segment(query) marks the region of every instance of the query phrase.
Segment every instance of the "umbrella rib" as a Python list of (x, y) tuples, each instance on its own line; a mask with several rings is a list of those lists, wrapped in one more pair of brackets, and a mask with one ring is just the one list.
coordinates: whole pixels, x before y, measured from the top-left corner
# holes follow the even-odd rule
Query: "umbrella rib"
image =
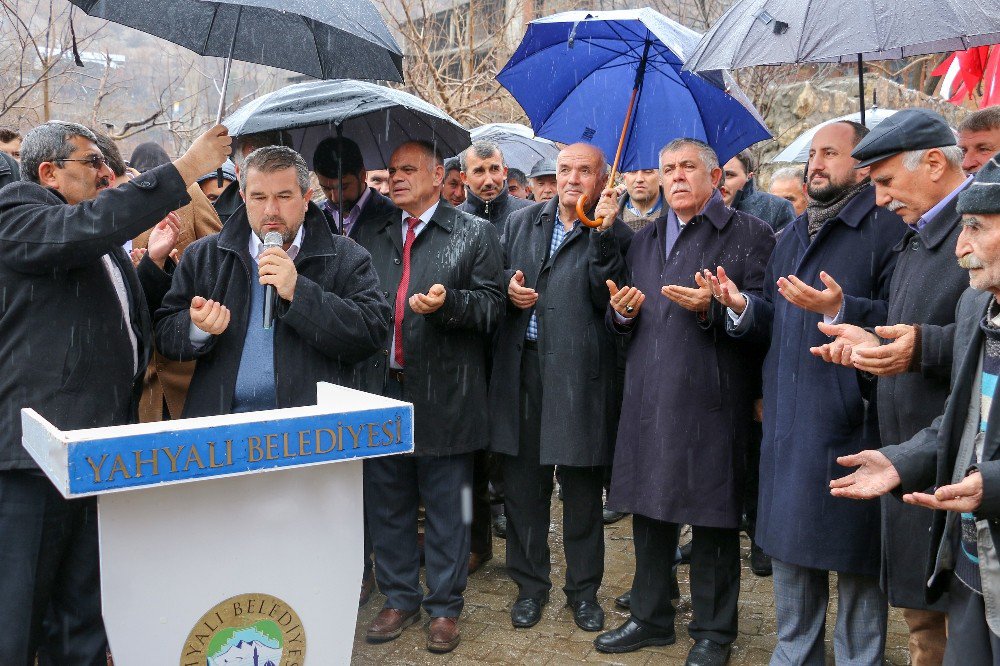
[(201, 53), (206, 53), (208, 49), (208, 45), (220, 7), (219, 3), (214, 5), (213, 11), (213, 15), (207, 32), (206, 33), (206, 37), (201, 50)]

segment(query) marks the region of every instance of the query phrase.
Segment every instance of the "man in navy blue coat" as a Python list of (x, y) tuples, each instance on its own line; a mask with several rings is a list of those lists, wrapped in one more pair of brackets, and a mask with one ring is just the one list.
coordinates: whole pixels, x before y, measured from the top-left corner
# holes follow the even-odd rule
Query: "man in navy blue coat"
[(809, 348), (827, 341), (816, 325), (821, 321), (872, 327), (886, 322), (888, 290), (897, 255), (893, 250), (906, 229), (897, 215), (877, 205), (867, 169), (857, 169), (851, 152), (868, 130), (857, 123), (837, 122), (818, 131), (811, 145), (808, 184), (810, 206), (781, 235), (766, 271), (763, 295), (741, 294), (722, 268), (712, 282), (720, 301), (729, 308), (729, 334), (771, 342), (764, 366), (764, 430), (760, 468), (758, 513), (755, 541), (773, 560), (778, 642), (772, 664), (822, 664), (830, 571), (838, 572), (838, 618), (833, 642), (837, 663), (882, 664), (888, 604), (878, 584), (880, 561), (880, 514), (877, 502), (850, 502), (831, 497), (825, 490), (836, 468), (836, 457), (878, 446), (877, 411), (867, 405), (868, 389), (853, 370), (829, 364), (811, 355)]

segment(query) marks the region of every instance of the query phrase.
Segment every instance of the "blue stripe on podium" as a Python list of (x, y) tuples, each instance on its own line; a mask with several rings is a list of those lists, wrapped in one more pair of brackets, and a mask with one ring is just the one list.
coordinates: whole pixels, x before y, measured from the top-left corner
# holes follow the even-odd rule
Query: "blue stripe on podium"
[(412, 407), (410, 405), (328, 415), (315, 415), (103, 439), (69, 442), (68, 449), (69, 493), (73, 495), (149, 486), (186, 480), (199, 479), (343, 460), (411, 452), (413, 447)]

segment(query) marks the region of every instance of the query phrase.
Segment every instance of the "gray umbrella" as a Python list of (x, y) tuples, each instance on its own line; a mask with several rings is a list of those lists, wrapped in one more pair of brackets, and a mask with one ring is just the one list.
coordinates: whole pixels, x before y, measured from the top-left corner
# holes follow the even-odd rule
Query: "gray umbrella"
[(368, 169), (384, 168), (394, 148), (406, 140), (426, 140), (432, 142), (446, 155), (454, 155), (471, 144), (469, 132), (451, 117), (436, 107), (410, 94), (381, 85), (353, 80), (335, 80), (302, 83), (288, 86), (258, 98), (241, 107), (223, 121), (233, 136), (237, 136), (272, 130), (289, 130), (294, 146), (312, 167), (312, 155), (319, 142), (325, 138), (340, 134), (358, 144)]
[(684, 66), (690, 71), (702, 72), (762, 65), (827, 62), (858, 62), (863, 115), (863, 82), (861, 70), (863, 60), (892, 60), (911, 56), (959, 50), (1000, 42), (1000, 17), (995, 0), (737, 0), (705, 35)]
[(491, 123), (471, 130), (471, 137), (473, 141), (484, 140), (496, 143), (503, 154), (506, 164), (510, 167), (519, 169), (527, 174), (539, 160), (548, 158), (556, 159), (560, 148), (552, 141), (535, 136), (531, 128), (519, 124), (507, 123)]
[(139, 30), (182, 46), (200, 55), (228, 58), (285, 69), (321, 79), (356, 78), (402, 81), (402, 52), (371, 0), (69, 0), (88, 14)]
[[(216, 122), (221, 122), (233, 59), (280, 68), (319, 78), (346, 77), (402, 81), (402, 53), (371, 0), (69, 0), (88, 14), (137, 29), (187, 48), (200, 55), (227, 57)], [(222, 185), (223, 174), (220, 168), (217, 181)]]

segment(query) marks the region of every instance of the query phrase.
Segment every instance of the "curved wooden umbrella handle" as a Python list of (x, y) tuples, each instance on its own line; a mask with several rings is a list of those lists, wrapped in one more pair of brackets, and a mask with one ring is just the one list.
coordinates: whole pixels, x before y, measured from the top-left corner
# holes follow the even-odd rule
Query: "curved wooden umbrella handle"
[(591, 228), (598, 228), (603, 222), (603, 218), (599, 217), (595, 219), (591, 219), (587, 216), (586, 209), (589, 198), (586, 194), (581, 194), (576, 204), (576, 210), (578, 218), (581, 222), (584, 225)]

